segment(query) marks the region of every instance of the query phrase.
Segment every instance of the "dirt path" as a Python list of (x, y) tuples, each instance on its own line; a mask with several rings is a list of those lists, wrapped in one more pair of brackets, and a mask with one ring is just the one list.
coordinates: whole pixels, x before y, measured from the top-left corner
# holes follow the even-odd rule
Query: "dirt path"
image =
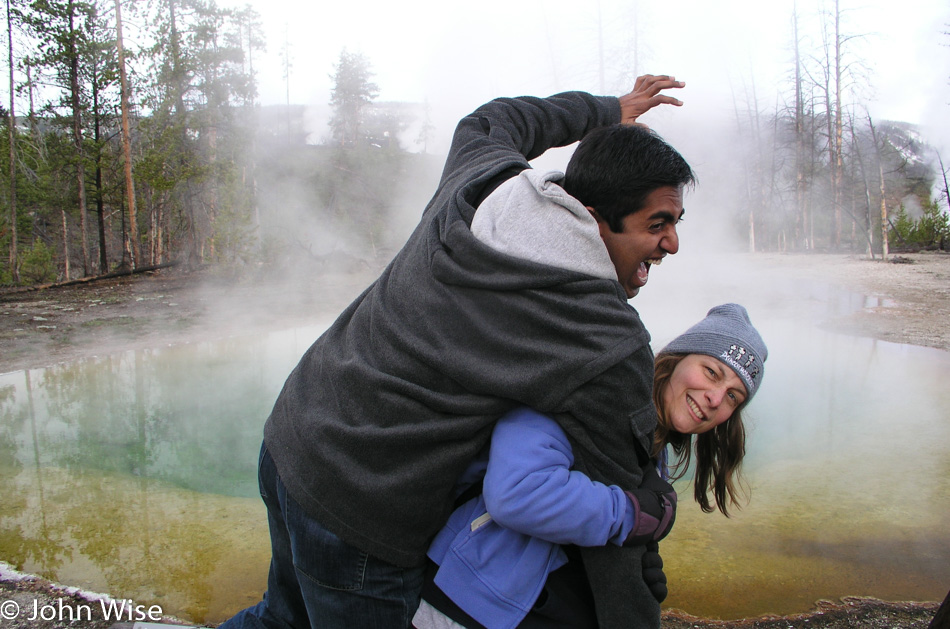
[[(293, 281), (275, 282), (235, 281), (206, 274), (188, 274), (167, 270), (148, 275), (38, 291), (0, 290), (0, 373), (45, 366), (53, 363), (134, 348), (200, 341), (312, 322), (316, 318), (335, 315), (375, 277), (376, 271), (361, 266), (347, 271), (336, 270)], [(869, 296), (864, 310), (824, 322), (830, 329), (884, 340), (950, 350), (950, 254), (921, 253), (899, 256), (900, 263), (886, 263), (845, 255), (756, 255), (756, 269), (766, 274), (783, 274), (796, 280), (826, 283)], [(938, 603), (886, 603), (869, 599), (847, 599), (836, 603), (822, 602), (809, 614), (780, 618), (760, 618), (743, 621), (713, 621), (666, 613), (663, 626), (679, 629), (690, 627), (737, 627), (762, 629), (822, 627), (928, 628)], [(41, 581), (16, 581), (0, 577), (0, 602), (16, 599), (30, 603), (53, 604), (60, 600), (82, 604), (81, 594)], [(0, 619), (2, 627), (40, 626)], [(109, 626), (101, 620), (72, 626)]]

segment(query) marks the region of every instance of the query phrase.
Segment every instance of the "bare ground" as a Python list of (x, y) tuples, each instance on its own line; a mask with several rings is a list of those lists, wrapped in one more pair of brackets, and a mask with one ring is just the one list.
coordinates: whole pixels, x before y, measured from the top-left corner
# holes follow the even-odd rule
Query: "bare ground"
[[(376, 271), (358, 263), (346, 269), (327, 269), (325, 273), (277, 283), (167, 270), (144, 275), (41, 290), (0, 289), (0, 373), (44, 366), (63, 361), (129, 349), (199, 341), (275, 328), (275, 320), (288, 327), (335, 315), (374, 277)], [(757, 256), (757, 266), (769, 273), (833, 285), (869, 296), (864, 310), (825, 321), (826, 326), (837, 331), (890, 341), (950, 350), (950, 255), (936, 252), (894, 255), (889, 263), (854, 256), (830, 254)], [(838, 602), (818, 601), (814, 610), (802, 615), (723, 621), (695, 618), (675, 611), (664, 613), (664, 626), (679, 629), (691, 627), (768, 629), (865, 627), (870, 628), (928, 628), (937, 610), (939, 602), (886, 602), (863, 598), (848, 598)], [(64, 599), (67, 605), (85, 602), (81, 594), (41, 580), (0, 579), (0, 602), (16, 599), (32, 606), (33, 599), (50, 605)], [(67, 623), (37, 623), (0, 619), (1, 627), (66, 627)], [(101, 619), (67, 625), (102, 628), (112, 626), (112, 622)]]
[(887, 341), (950, 350), (950, 254), (942, 252), (922, 252), (918, 253), (891, 255), (888, 262), (855, 256), (826, 254), (798, 255), (756, 254), (763, 268), (770, 272), (780, 272), (806, 281), (827, 283), (868, 296), (865, 308), (853, 314), (827, 321), (826, 327), (844, 333), (860, 335)]
[(265, 282), (255, 277), (236, 279), (214, 275), (208, 272), (184, 272), (168, 269), (145, 274), (43, 289), (0, 289), (0, 373), (47, 366), (54, 363), (126, 350), (201, 341), (313, 323), (315, 319), (337, 315), (375, 276), (364, 264), (349, 270), (333, 270), (308, 277)]

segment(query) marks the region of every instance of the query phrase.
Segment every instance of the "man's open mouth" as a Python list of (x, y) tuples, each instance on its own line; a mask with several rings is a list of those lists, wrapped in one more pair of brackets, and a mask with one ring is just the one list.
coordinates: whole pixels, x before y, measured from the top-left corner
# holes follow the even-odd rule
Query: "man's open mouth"
[(662, 257), (655, 257), (657, 258), (652, 258), (640, 263), (637, 273), (637, 277), (642, 286), (647, 283), (651, 266), (661, 264), (662, 260)]

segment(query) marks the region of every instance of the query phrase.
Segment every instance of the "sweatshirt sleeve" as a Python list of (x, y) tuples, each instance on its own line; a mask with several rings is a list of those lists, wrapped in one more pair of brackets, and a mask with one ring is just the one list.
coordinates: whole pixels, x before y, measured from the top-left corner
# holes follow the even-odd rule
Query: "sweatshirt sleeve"
[(484, 483), (484, 495), (487, 509), (493, 520), (506, 528), (555, 543), (585, 546), (621, 545), (634, 525), (634, 512), (629, 500), (619, 487), (591, 481), (586, 475), (570, 469), (573, 463), (570, 445), (564, 433), (553, 419), (529, 409), (520, 408), (500, 419), (493, 431), (488, 467)]
[(582, 92), (566, 92), (546, 98), (526, 97), (497, 99), (483, 105), (461, 120), (456, 129), (442, 176), (442, 186), (459, 173), (471, 174), (474, 169), (483, 171), (484, 183), (500, 175), (507, 178), (528, 167), (528, 161), (555, 147), (566, 146), (580, 140), (592, 129), (620, 122), (620, 107), (618, 98), (595, 96)]

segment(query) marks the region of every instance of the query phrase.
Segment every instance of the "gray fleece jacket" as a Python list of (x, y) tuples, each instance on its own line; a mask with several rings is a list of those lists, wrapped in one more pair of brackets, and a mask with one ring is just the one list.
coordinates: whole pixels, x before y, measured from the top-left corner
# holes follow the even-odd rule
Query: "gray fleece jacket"
[[(631, 488), (640, 484), (641, 469), (633, 447), (638, 440), (648, 450), (656, 422), (651, 397), (653, 366), (649, 337), (616, 278), (592, 252), (586, 268), (564, 268), (549, 260), (518, 257), (474, 237), (472, 225), (478, 205), (503, 181), (530, 167), (527, 162), (552, 147), (572, 144), (593, 128), (619, 122), (619, 101), (575, 92), (547, 98), (496, 99), (460, 121), (438, 189), (409, 240), (378, 279), (359, 296), (311, 347), (288, 378), (265, 425), (264, 439), (288, 491), (310, 514), (345, 541), (396, 565), (420, 565), (430, 540), (451, 512), (454, 482), (487, 441), (494, 421), (513, 406), (526, 405), (556, 418), (571, 440), (578, 468), (597, 480)], [(602, 627), (657, 627), (660, 608), (641, 579), (641, 548), (613, 548), (614, 553), (584, 552)], [(543, 236), (546, 243), (557, 247), (557, 234)], [(561, 261), (573, 255), (568, 251), (554, 254)]]

